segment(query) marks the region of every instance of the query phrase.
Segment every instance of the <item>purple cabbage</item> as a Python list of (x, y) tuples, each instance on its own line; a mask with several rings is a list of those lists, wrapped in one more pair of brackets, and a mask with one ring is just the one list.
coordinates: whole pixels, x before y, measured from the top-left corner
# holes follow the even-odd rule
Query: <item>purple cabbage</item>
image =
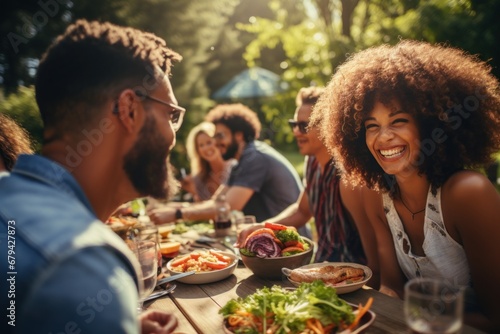
[(281, 250), (280, 246), (276, 243), (273, 236), (267, 233), (263, 233), (256, 235), (249, 238), (246, 243), (245, 248), (249, 251), (256, 254), (257, 257), (264, 258), (271, 258), (280, 256)]

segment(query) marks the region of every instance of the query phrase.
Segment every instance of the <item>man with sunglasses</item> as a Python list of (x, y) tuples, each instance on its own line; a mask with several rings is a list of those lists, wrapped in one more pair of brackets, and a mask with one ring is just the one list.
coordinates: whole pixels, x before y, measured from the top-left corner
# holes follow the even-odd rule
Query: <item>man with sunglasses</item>
[[(340, 180), (330, 155), (326, 147), (319, 138), (319, 130), (314, 127), (309, 127), (309, 119), (314, 105), (317, 101), (324, 89), (320, 87), (307, 87), (300, 90), (296, 98), (297, 107), (293, 118), (289, 122), (297, 142), (300, 153), (306, 156), (305, 174), (306, 186), (297, 201), (275, 217), (266, 220), (266, 221), (291, 226), (298, 228), (303, 226), (314, 216), (318, 239), (318, 248), (316, 253), (315, 262), (347, 262), (366, 263), (365, 257), (359, 234), (349, 214), (345, 210), (340, 195)], [(251, 226), (241, 232), (238, 239), (238, 244), (243, 244), (247, 236), (260, 226)]]
[[(215, 107), (206, 115), (206, 120), (216, 125), (215, 140), (225, 160), (234, 159), (238, 162), (231, 172), (227, 185), (221, 186), (213, 197), (222, 192), (226, 193), (226, 198), (232, 209), (242, 211), (247, 215), (256, 216), (257, 221), (263, 221), (277, 214), (296, 201), (302, 188), (299, 176), (289, 161), (273, 148), (258, 140), (261, 124), (255, 112), (241, 104), (223, 104)], [(170, 222), (180, 218), (195, 220), (213, 218), (215, 214), (215, 205), (214, 200), (208, 201), (176, 209), (170, 206), (154, 209), (150, 214), (150, 218), (157, 224)], [(302, 235), (308, 235), (308, 230), (304, 228), (299, 231)]]
[(36, 78), (36, 98), (44, 124), (44, 140), (40, 155), (21, 155), (9, 176), (0, 179), (0, 243), (3, 247), (0, 265), (9, 284), (2, 284), (1, 309), (7, 312), (7, 320), (2, 321), (2, 333), (103, 333), (171, 333), (178, 322), (173, 315), (160, 311), (147, 311), (138, 316), (137, 307), (140, 267), (127, 245), (103, 223), (119, 205), (138, 197), (147, 196), (162, 198), (177, 191), (167, 158), (176, 138), (185, 110), (178, 106), (169, 79), (171, 62), (182, 58), (167, 47), (165, 41), (151, 34), (110, 24), (80, 20), (68, 27), (65, 33), (57, 38), (41, 59)]

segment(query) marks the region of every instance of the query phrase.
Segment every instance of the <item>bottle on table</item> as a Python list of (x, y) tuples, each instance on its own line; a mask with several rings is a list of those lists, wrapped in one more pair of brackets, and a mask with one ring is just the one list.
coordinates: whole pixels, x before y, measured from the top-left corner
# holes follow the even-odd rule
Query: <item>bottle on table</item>
[(214, 224), (215, 236), (218, 237), (229, 236), (231, 233), (231, 224), (232, 226), (231, 217), (231, 209), (229, 203), (228, 203), (224, 194), (219, 194), (216, 198), (215, 205), (216, 203), (216, 215), (214, 220)]

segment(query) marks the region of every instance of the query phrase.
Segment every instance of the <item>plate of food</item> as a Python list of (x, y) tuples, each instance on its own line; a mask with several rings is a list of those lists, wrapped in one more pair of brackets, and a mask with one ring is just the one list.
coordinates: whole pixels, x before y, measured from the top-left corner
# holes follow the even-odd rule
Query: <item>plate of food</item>
[(298, 286), (302, 283), (312, 282), (316, 280), (321, 280), (327, 285), (333, 287), (337, 290), (337, 294), (342, 294), (352, 292), (362, 287), (372, 276), (372, 272), (370, 268), (361, 264), (344, 262), (325, 262), (306, 265), (295, 269), (283, 268), (282, 271), (288, 278), (288, 279), (294, 286)]
[(265, 287), (244, 298), (231, 299), (218, 311), (223, 317), (223, 326), (225, 333), (249, 332), (262, 333), (267, 332), (278, 333), (282, 332), (299, 333), (361, 333), (372, 324), (376, 316), (370, 309), (373, 299), (369, 298), (365, 304), (356, 306), (347, 302), (339, 297), (334, 288), (326, 285), (321, 281), (315, 281), (311, 283), (303, 283), (293, 290), (276, 285), (270, 288)]
[(188, 284), (202, 284), (215, 282), (226, 278), (232, 274), (237, 266), (238, 260), (237, 256), (233, 253), (225, 252), (213, 249), (203, 250), (194, 251), (188, 254), (175, 257), (167, 263), (166, 267), (170, 275), (174, 275), (185, 272), (191, 271), (195, 271), (196, 274), (181, 278), (176, 281)]

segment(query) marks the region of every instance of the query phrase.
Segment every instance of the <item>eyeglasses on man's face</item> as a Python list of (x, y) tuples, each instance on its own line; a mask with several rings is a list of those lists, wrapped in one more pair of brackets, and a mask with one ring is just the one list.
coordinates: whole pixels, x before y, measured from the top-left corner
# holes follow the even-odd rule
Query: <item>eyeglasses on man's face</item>
[(162, 104), (171, 108), (173, 109), (169, 112), (170, 120), (170, 121), (174, 130), (174, 131), (178, 131), (180, 128), (183, 122), (184, 115), (186, 111), (186, 109), (177, 105), (172, 104), (162, 100), (143, 93), (139, 91), (135, 91), (135, 94), (139, 97), (144, 99), (148, 99), (155, 102)]
[(297, 126), (301, 134), (307, 134), (308, 130), (307, 128), (309, 124), (308, 122), (303, 122), (305, 121), (299, 122), (289, 118), (288, 123), (291, 126), (292, 130)]

